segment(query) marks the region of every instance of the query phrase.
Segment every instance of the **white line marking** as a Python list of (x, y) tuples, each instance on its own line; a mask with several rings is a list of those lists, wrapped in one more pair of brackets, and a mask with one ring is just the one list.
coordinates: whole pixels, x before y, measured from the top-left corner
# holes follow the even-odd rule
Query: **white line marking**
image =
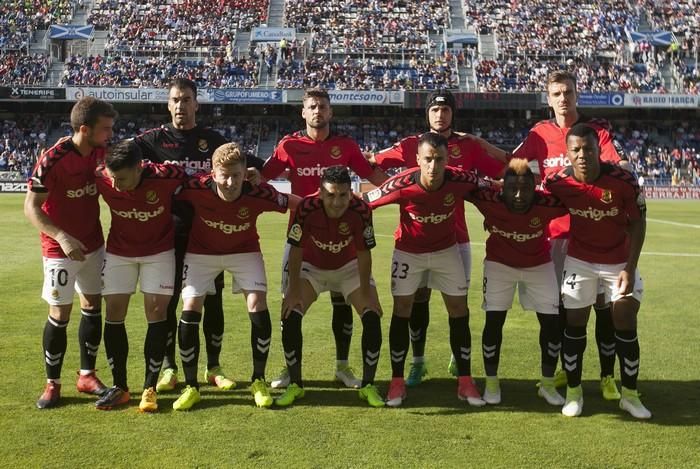
[(682, 253), (650, 252), (642, 251), (642, 255), (660, 256), (679, 257), (700, 257), (700, 253)]
[(700, 225), (689, 224), (670, 221), (651, 218), (647, 218), (647, 221), (651, 221), (653, 222), (672, 225), (691, 228), (700, 229)]
[[(663, 252), (659, 252), (643, 251), (642, 255), (656, 256), (677, 257), (700, 257), (700, 253), (685, 253)], [(389, 238), (393, 238), (393, 235), (378, 234), (374, 233), (376, 237)], [(469, 243), (473, 246), (484, 246), (486, 243), (476, 242), (472, 242)]]

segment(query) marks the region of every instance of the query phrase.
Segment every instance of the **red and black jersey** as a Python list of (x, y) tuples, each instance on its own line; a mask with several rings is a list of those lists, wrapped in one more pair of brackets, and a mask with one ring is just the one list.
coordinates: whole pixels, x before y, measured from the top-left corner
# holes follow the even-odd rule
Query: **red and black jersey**
[(139, 257), (157, 254), (174, 248), (174, 226), (171, 213), (173, 196), (180, 188), (187, 177), (185, 170), (180, 165), (145, 163), (139, 184), (134, 190), (122, 192), (115, 190), (105, 168), (98, 169), (96, 181), (98, 190), (109, 207), (112, 219), (107, 241), (107, 252), (126, 257)]
[(613, 164), (601, 163), (601, 172), (599, 178), (592, 184), (583, 183), (576, 180), (570, 167), (548, 177), (544, 183), (545, 188), (560, 199), (567, 208), (571, 218), (571, 239), (568, 249), (568, 255), (591, 263), (614, 264), (626, 262), (629, 254), (629, 238), (626, 231), (631, 221), (637, 220), (645, 215), (646, 209), (643, 193), (638, 186), (636, 178), (629, 172)]
[(455, 212), (463, 211), (463, 197), (478, 187), (479, 179), (475, 173), (462, 171), (456, 168), (446, 167), (444, 181), (439, 189), (428, 191), (420, 184), (420, 168), (409, 169), (385, 181), (379, 188), (364, 194), (364, 198), (374, 208), (389, 204), (396, 203), (400, 205), (400, 222), (395, 234), (395, 247), (400, 250), (412, 253), (422, 253), (438, 251), (449, 247), (458, 241), (454, 227)]
[(256, 225), (258, 217), (261, 213), (271, 211), (285, 213), (288, 208), (288, 196), (279, 192), (269, 184), (264, 183), (254, 186), (247, 181), (243, 182), (242, 192), (239, 198), (230, 202), (224, 201), (218, 196), (215, 183), (210, 175), (205, 175), (189, 180), (175, 199), (189, 203), (195, 209), (187, 249), (188, 253), (211, 255), (221, 255), (254, 252), (260, 252), (259, 238)]
[[(448, 141), (448, 165), (467, 171), (474, 170), (479, 174), (494, 178), (500, 176), (504, 166), (500, 161), (490, 157), (486, 151), (474, 140), (460, 137), (452, 131)], [(406, 137), (392, 146), (392, 147), (377, 153), (375, 157), (376, 164), (383, 169), (402, 167), (412, 168), (418, 166), (416, 159), (420, 135)], [(464, 243), (469, 242), (469, 238), (464, 209), (462, 208), (455, 218), (458, 243)]]
[[(543, 180), (548, 176), (570, 166), (567, 156), (566, 141), (566, 136), (570, 128), (559, 127), (554, 119), (541, 121), (532, 128), (525, 140), (513, 153), (513, 157), (524, 158), (537, 161), (539, 166), (540, 174)], [(607, 120), (591, 118), (580, 114), (579, 120), (574, 124), (585, 123), (596, 130), (599, 140), (601, 151), (600, 156), (601, 160), (616, 163), (620, 161), (620, 156), (614, 143), (611, 133), (611, 126)], [(569, 227), (568, 217), (552, 220), (549, 229), (551, 238), (561, 238), (568, 237)]]
[(309, 137), (306, 131), (298, 131), (293, 134), (285, 136), (279, 143), (272, 155), (265, 163), (262, 170), (262, 175), (268, 179), (274, 179), (288, 169), (292, 193), (302, 197), (312, 194), (319, 189), (321, 176), (326, 167), (338, 165), (347, 166), (362, 178), (367, 178), (373, 173), (373, 169), (364, 157), (358, 145), (351, 137), (331, 133), (324, 141), (316, 141)]
[(516, 213), (509, 211), (501, 197), (501, 190), (494, 188), (481, 188), (469, 195), (466, 200), (472, 202), (484, 216), (484, 227), (489, 233), (486, 243), (486, 259), (516, 268), (534, 267), (551, 261), (550, 246), (547, 236), (547, 226), (551, 220), (568, 213), (563, 204), (554, 196), (538, 190), (535, 194), (532, 205), (526, 213)]
[(177, 129), (170, 123), (157, 128), (151, 129), (133, 139), (141, 148), (144, 158), (156, 163), (167, 163), (181, 165), (188, 169), (190, 174), (200, 171), (211, 171), (211, 157), (215, 149), (228, 142), (219, 132), (207, 127), (197, 126), (189, 130)]
[[(105, 148), (95, 148), (88, 156), (83, 156), (74, 145), (70, 137), (60, 140), (39, 157), (28, 183), (28, 190), (37, 193), (48, 193), (47, 198), (41, 208), (54, 225), (80, 241), (86, 246), (88, 253), (96, 250), (105, 243), (99, 218), (98, 192), (95, 183), (95, 172), (97, 165), (103, 161)], [(49, 258), (62, 258), (67, 257), (56, 241), (42, 232), (40, 236), (43, 256)]]
[(376, 246), (371, 210), (368, 204), (356, 196), (352, 197), (349, 207), (341, 217), (336, 219), (327, 217), (318, 192), (305, 197), (297, 207), (288, 236), (288, 241), (291, 245), (303, 248), (303, 260), (321, 269), (328, 270), (338, 269), (357, 257), (357, 252), (370, 249)]

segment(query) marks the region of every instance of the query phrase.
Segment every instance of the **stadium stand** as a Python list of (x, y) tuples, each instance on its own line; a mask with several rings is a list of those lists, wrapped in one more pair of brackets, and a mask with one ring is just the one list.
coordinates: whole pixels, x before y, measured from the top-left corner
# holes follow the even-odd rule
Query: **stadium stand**
[(3, 0), (0, 4), (0, 49), (28, 50), (34, 31), (48, 29), (49, 25), (54, 23), (65, 24), (72, 20), (74, 9), (74, 2), (70, 0), (34, 0), (30, 1), (18, 0)]
[(37, 53), (29, 54), (25, 54), (18, 52), (4, 52), (0, 51), (0, 85), (18, 84), (23, 85), (40, 85), (45, 81), (50, 64), (50, 60), (46, 55)]
[(127, 56), (113, 55), (103, 57), (98, 55), (85, 57), (81, 56), (72, 56), (67, 59), (60, 85), (118, 86), (123, 87), (166, 87), (172, 78), (181, 77), (193, 80), (199, 87), (222, 88), (250, 88), (256, 86), (259, 69), (259, 63), (251, 58), (232, 58), (220, 56), (206, 60), (189, 60), (158, 57), (139, 59)]
[(96, 0), (88, 18), (88, 24), (94, 24), (96, 28), (108, 31), (111, 36), (106, 48), (111, 51), (128, 50), (182, 50), (200, 46), (223, 48), (235, 40), (236, 29), (248, 30), (266, 20), (269, 2), (265, 0), (191, 0), (177, 3), (165, 0), (156, 0), (148, 2), (133, 0)]
[(297, 88), (320, 87), (332, 89), (387, 90), (416, 90), (421, 89), (458, 88), (459, 80), (455, 58), (450, 61), (440, 58), (428, 58), (412, 57), (405, 63), (395, 63), (391, 59), (355, 58), (348, 56), (341, 62), (334, 61), (325, 56), (314, 56), (304, 61), (284, 60), (279, 66), (277, 88)]
[(23, 117), (16, 120), (0, 120), (0, 171), (14, 173), (16, 179), (22, 179), (27, 177), (40, 153), (47, 147), (47, 136), (50, 130), (51, 122), (38, 117)]
[(285, 26), (296, 28), (299, 32), (312, 33), (311, 48), (315, 53), (357, 53), (380, 54), (410, 52), (422, 50), (427, 52), (433, 46), (428, 35), (440, 32), (449, 24), (449, 6), (447, 0), (431, 0), (416, 2), (401, 0), (331, 0), (324, 2), (318, 2), (314, 0), (285, 0)]

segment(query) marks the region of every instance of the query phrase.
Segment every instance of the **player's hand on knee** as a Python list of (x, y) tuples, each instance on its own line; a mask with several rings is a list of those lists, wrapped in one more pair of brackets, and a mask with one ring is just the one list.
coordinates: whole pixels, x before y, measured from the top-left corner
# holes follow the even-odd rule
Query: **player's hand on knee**
[(60, 231), (54, 238), (68, 258), (72, 260), (81, 261), (85, 261), (85, 256), (84, 254), (87, 249), (85, 245), (82, 242), (68, 234), (64, 231)]
[(292, 311), (296, 310), (303, 313), (303, 305), (300, 296), (295, 295), (288, 292), (284, 299), (282, 304), (281, 319), (286, 319), (290, 315)]
[(617, 277), (616, 286), (617, 290), (620, 295), (626, 295), (632, 292), (634, 285), (635, 280), (634, 277), (634, 273), (630, 273), (623, 269)]

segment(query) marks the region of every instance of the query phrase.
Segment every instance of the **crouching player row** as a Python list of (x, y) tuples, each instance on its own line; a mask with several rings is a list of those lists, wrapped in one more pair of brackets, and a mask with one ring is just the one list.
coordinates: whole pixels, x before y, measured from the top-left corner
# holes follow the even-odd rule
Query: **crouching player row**
[(370, 206), (352, 193), (350, 174), (345, 166), (333, 166), (326, 169), (322, 175), (319, 191), (304, 198), (297, 209), (288, 236), (288, 241), (291, 246), (288, 262), (289, 281), (282, 308), (282, 339), (286, 364), (289, 375), (290, 383), (284, 393), (276, 399), (277, 406), (287, 406), (305, 395), (302, 378), (302, 320), (312, 303), (325, 291), (340, 292), (353, 306), (361, 319), (363, 327), (362, 340), (363, 373), (359, 397), (374, 407), (384, 407), (384, 402), (374, 384), (374, 380), (382, 342), (380, 316), (381, 311), (375, 286), (371, 276), (371, 258), (370, 249), (375, 246), (375, 241)]
[(167, 331), (165, 327), (165, 311), (173, 291), (175, 268), (173, 249), (174, 231), (171, 214), (173, 196), (192, 205), (195, 215), (184, 270), (185, 283), (183, 289), (184, 306), (179, 327), (180, 350), (187, 383), (183, 393), (172, 405), (175, 410), (187, 410), (200, 400), (197, 379), (197, 364), (199, 352), (199, 326), (204, 298), (222, 270), (234, 274), (234, 291), (243, 291), (252, 323), (251, 344), (253, 352), (252, 392), (257, 406), (270, 406), (272, 402), (264, 377), (271, 335), (271, 325), (266, 303), (266, 277), (256, 229), (256, 218), (264, 211), (286, 212), (290, 198), (265, 183), (255, 187), (245, 181), (246, 161), (237, 144), (224, 144), (213, 153), (213, 172), (188, 178), (180, 166), (143, 163), (139, 148), (131, 142), (122, 142), (114, 147), (106, 158), (104, 171), (98, 173), (97, 187), (112, 212), (112, 224), (107, 243), (107, 256), (103, 271), (107, 315), (105, 327), (105, 345), (115, 384), (95, 405), (102, 410), (128, 403), (130, 397), (126, 377), (128, 343), (124, 323), (130, 296), (134, 293), (139, 275), (149, 327), (144, 348), (146, 375), (140, 410), (150, 412), (157, 410), (155, 386), (163, 360)]
[(646, 208), (643, 194), (633, 174), (618, 167), (600, 160), (600, 145), (595, 130), (583, 124), (577, 124), (570, 129), (566, 137), (567, 153), (571, 166), (547, 178), (544, 187), (559, 198), (571, 214), (571, 241), (565, 262), (561, 292), (567, 319), (563, 340), (563, 366), (567, 375), (567, 392), (562, 414), (572, 417), (580, 415), (583, 408), (583, 395), (581, 384), (583, 357), (586, 346), (586, 328), (591, 306), (595, 303), (599, 285), (603, 288), (606, 303), (610, 303), (615, 334), (615, 348), (620, 364), (622, 391), (618, 406), (636, 418), (649, 419), (652, 413), (641, 403), (637, 389), (637, 381), (640, 363), (640, 349), (637, 334), (637, 318), (643, 291), (643, 285), (637, 266), (645, 236), (646, 225), (645, 218)]
[(467, 301), (467, 276), (458, 247), (455, 226), (456, 211), (463, 210), (462, 199), (479, 186), (479, 180), (474, 173), (446, 167), (448, 160), (448, 140), (440, 134), (429, 132), (422, 135), (417, 142), (417, 167), (405, 171), (389, 179), (378, 188), (366, 194), (365, 198), (373, 208), (393, 203), (400, 205), (400, 222), (395, 234), (395, 247), (392, 260), (392, 275), (391, 288), (394, 302), (389, 335), (392, 373), (392, 378), (387, 397), (387, 405), (394, 407), (402, 405), (407, 396), (404, 368), (409, 346), (409, 324), (417, 289), (422, 286), (441, 291), (449, 318), (450, 344), (458, 370), (458, 382), (457, 397), (473, 406), (485, 405), (471, 377), (471, 339)]
[(105, 300), (106, 312), (104, 331), (105, 350), (113, 377), (113, 386), (95, 403), (98, 409), (106, 410), (129, 403), (130, 397), (127, 376), (128, 339), (125, 323), (130, 297), (135, 293), (138, 282), (143, 293), (145, 314), (148, 325), (144, 346), (145, 372), (144, 389), (139, 409), (145, 412), (157, 411), (155, 388), (165, 352), (166, 330), (166, 309), (172, 295), (175, 270), (174, 245), (174, 227), (171, 214), (173, 193), (178, 190), (187, 176), (181, 166), (143, 163), (141, 149), (131, 141), (124, 141), (115, 145), (106, 155), (103, 168), (98, 168), (96, 176), (97, 189), (110, 210), (112, 219), (106, 245), (106, 253), (102, 271), (102, 294)]
[(557, 198), (536, 189), (534, 176), (525, 159), (512, 159), (505, 173), (502, 188), (494, 187), (481, 188), (466, 197), (484, 216), (484, 225), (489, 234), (486, 243), (486, 256), (484, 262), (483, 289), (483, 307), (486, 317), (482, 338), (482, 352), (486, 377), (483, 398), (487, 404), (499, 404), (501, 400), (501, 390), (497, 373), (500, 359), (504, 323), (517, 288), (521, 305), (527, 310), (535, 310), (540, 326), (539, 341), (541, 352), (541, 379), (537, 394), (552, 405), (564, 405), (564, 399), (555, 389), (554, 374), (561, 347), (561, 337), (558, 313), (559, 299), (556, 275), (550, 256), (550, 247), (546, 235), (546, 228), (551, 220), (568, 213)]
[(227, 143), (216, 149), (212, 157), (212, 173), (190, 179), (177, 198), (190, 204), (194, 211), (193, 221), (184, 262), (183, 277), (183, 308), (178, 327), (180, 353), (187, 386), (173, 405), (174, 410), (187, 410), (200, 401), (199, 385), (197, 379), (198, 359), (200, 350), (199, 329), (205, 297), (212, 288), (216, 277), (223, 272), (229, 272), (233, 275), (232, 288), (233, 293), (241, 292), (245, 299), (251, 324), (251, 344), (253, 367), (251, 381), (251, 390), (257, 407), (270, 407), (273, 402), (265, 378), (265, 372), (271, 340), (271, 321), (266, 299), (267, 282), (256, 224), (260, 213), (271, 211), (285, 213), (287, 209), (296, 207), (300, 197), (280, 193), (264, 182), (256, 186), (245, 180), (247, 166), (245, 156), (237, 144)]

